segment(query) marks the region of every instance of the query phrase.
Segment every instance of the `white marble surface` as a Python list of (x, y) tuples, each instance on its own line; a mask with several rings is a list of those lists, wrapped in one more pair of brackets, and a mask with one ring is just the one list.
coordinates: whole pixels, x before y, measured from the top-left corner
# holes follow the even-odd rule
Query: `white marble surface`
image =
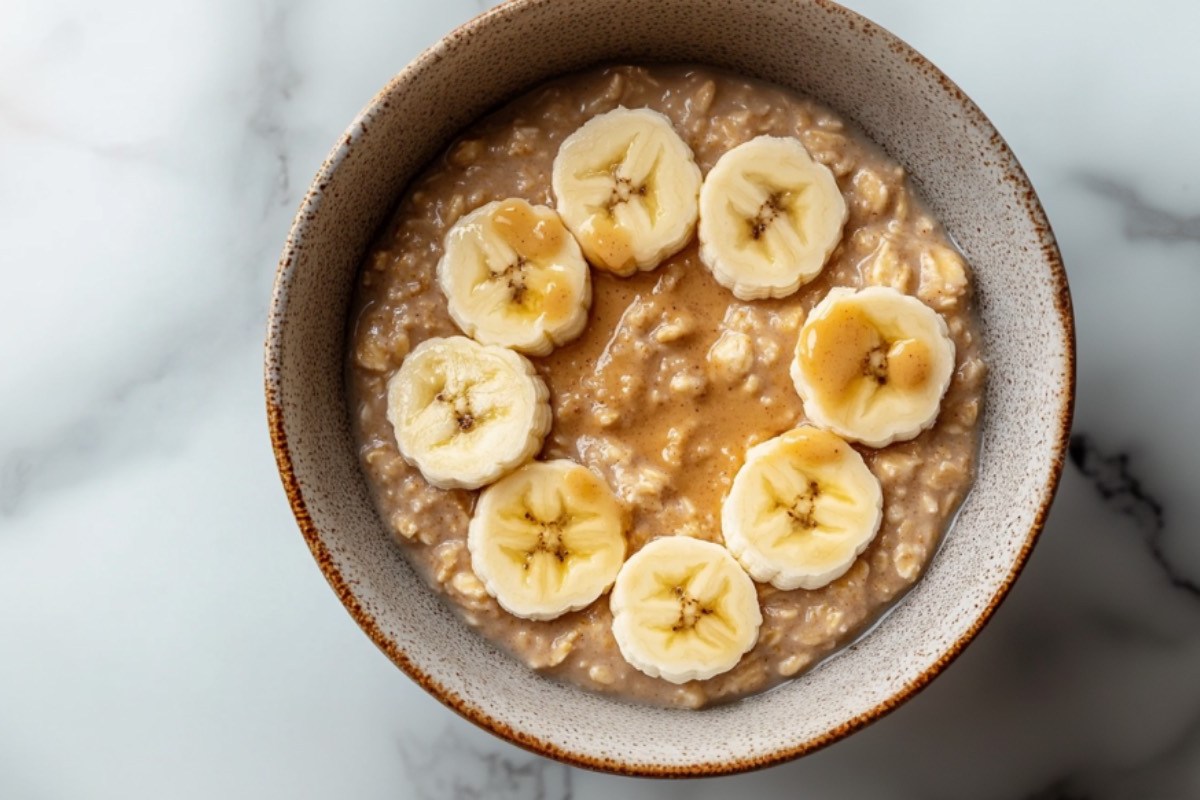
[(393, 668), (343, 612), (301, 543), (276, 477), (265, 430), (261, 385), (261, 337), (275, 258), (303, 188), (338, 133), (379, 86), (422, 48), (487, 4), (470, 0), (318, 2), (5, 0), (0, 1), (0, 652), (0, 798), (282, 797), (583, 799), (612, 797), (1165, 798), (1200, 796), (1200, 592), (1198, 367), (1200, 274), (1200, 48), (1200, 7), (1194, 3), (861, 1), (850, 4), (917, 46), (974, 97), (1005, 134), (1033, 178), (1058, 233), (1074, 290), (1079, 332), (1079, 392), (1075, 451), (1042, 543), (1013, 594), (975, 645), (926, 692), (871, 728), (807, 759), (748, 776), (683, 784), (634, 781), (572, 770), (506, 745), (455, 717)]

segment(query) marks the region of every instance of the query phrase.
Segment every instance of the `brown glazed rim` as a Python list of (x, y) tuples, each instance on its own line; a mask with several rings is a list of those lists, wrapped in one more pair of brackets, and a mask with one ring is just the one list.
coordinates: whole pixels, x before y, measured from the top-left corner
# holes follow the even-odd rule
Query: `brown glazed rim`
[[(282, 405), (271, 377), (278, 369), (281, 352), (282, 286), (294, 265), (305, 225), (319, 206), (323, 182), (353, 147), (353, 136), (345, 134), (323, 163), (298, 210), (277, 269), (266, 343), (266, 401), (271, 440), (282, 482), (297, 523), (321, 571), (355, 621), (399, 668), (446, 706), (477, 725), (520, 747), (574, 766), (629, 776), (686, 778), (734, 774), (772, 766), (826, 747), (888, 714), (923, 689), (958, 656), (990, 620), (1023, 569), (1042, 530), (1061, 477), (1072, 423), (1075, 397), (1076, 346), (1073, 313), (1066, 273), (1048, 219), (1026, 174), (1009, 147), (985, 115), (963, 91), (909, 44), (862, 16), (828, 0), (806, 0), (830, 14), (848, 17), (850, 23), (887, 39), (894, 50), (916, 68), (936, 79), (976, 125), (991, 133), (991, 142), (1006, 163), (1004, 178), (1019, 190), (1025, 210), (1042, 242), (1042, 257), (1052, 273), (1055, 302), (1069, 368), (1064, 387), (1065, 401), (1060, 414), (1058, 435), (1051, 452), (1052, 472), (1044, 488), (1037, 514), (1009, 574), (967, 631), (927, 669), (887, 700), (821, 735), (760, 757), (673, 766), (600, 758), (564, 749), (512, 727), (462, 698), (411, 662), (405, 652), (385, 635), (375, 618), (361, 605), (349, 581), (340, 573), (308, 511), (296, 476), (284, 428)], [(508, 0), (455, 29), (398, 73), (366, 106), (358, 119), (368, 114), (393, 87), (431, 60), (439, 58), (446, 44), (461, 40), (485, 22), (517, 13), (528, 0)]]

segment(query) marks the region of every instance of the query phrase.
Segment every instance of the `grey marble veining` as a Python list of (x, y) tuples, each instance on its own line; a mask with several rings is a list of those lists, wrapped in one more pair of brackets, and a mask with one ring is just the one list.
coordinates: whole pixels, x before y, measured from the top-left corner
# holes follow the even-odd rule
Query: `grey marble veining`
[(458, 731), (448, 728), (433, 736), (402, 738), (398, 744), (398, 752), (411, 786), (411, 796), (425, 800), (436, 800), (449, 797), (471, 800), (487, 798), (498, 800), (569, 800), (574, 797), (574, 778), (576, 771), (556, 762), (526, 754), (518, 750), (494, 748), (489, 741), (473, 742), (460, 735)]
[(1070, 441), (1070, 458), (1074, 467), (1090, 480), (1101, 499), (1115, 512), (1130, 517), (1146, 544), (1153, 559), (1160, 565), (1171, 585), (1200, 599), (1200, 583), (1183, 574), (1164, 551), (1163, 538), (1166, 527), (1166, 516), (1163, 503), (1152, 494), (1133, 473), (1128, 453), (1104, 454), (1086, 434), (1075, 434)]
[[(1098, 175), (1085, 175), (1081, 177), (1081, 184), (1089, 190), (1112, 201), (1122, 209), (1125, 235), (1132, 239), (1155, 239), (1168, 242), (1200, 244), (1200, 214), (1184, 214), (1150, 203), (1135, 189), (1116, 180)], [(1200, 255), (1195, 259), (1200, 265)]]
[(928, 690), (865, 731), (800, 761), (746, 776), (665, 784), (576, 771), (500, 742), (450, 713), (395, 670), (341, 610), (299, 539), (274, 473), (261, 403), (261, 339), (274, 262), (299, 197), (332, 142), (368, 98), (423, 47), (490, 4), (487, 0), (310, 2), (209, 0), (34, 3), (10, 0), (0, 7), (0, 584), (0, 798), (285, 797), (589, 799), (610, 798), (844, 797), (1093, 800), (1200, 797), (1200, 491), (1196, 297), (1200, 295), (1200, 104), (1189, 101), (1200, 69), (1200, 7), (1184, 2), (951, 3), (937, 0), (851, 2), (927, 54), (980, 103), (1020, 156), (1050, 215), (1070, 273), (1079, 337), (1079, 394), (1071, 457), (1043, 539), (1010, 597), (976, 642)]

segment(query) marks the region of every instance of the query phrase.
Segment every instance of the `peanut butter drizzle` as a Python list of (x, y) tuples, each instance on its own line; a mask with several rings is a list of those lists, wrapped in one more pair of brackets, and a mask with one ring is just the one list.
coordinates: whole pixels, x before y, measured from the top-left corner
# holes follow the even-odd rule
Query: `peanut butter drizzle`
[(809, 426), (803, 426), (784, 434), (788, 443), (787, 452), (806, 465), (817, 466), (829, 464), (838, 461), (844, 456), (847, 445), (835, 434)]
[(542, 314), (547, 320), (556, 321), (567, 317), (573, 310), (575, 306), (571, 291), (569, 286), (552, 278), (545, 286), (543, 291), (541, 308)]
[(620, 274), (628, 273), (634, 266), (632, 247), (626, 232), (617, 226), (611, 214), (599, 213), (591, 218), (586, 235), (587, 242), (585, 246), (588, 254), (598, 267)]
[(927, 382), (932, 370), (932, 354), (928, 345), (921, 341), (913, 339), (895, 341), (887, 352), (888, 378), (889, 382), (901, 390), (911, 390), (919, 388)]
[(859, 380), (870, 374), (870, 355), (883, 344), (882, 338), (865, 313), (853, 304), (843, 303), (834, 307), (829, 314), (806, 323), (806, 330), (799, 343), (799, 356), (804, 370), (821, 394), (835, 400), (841, 400), (849, 395)]
[[(492, 224), (497, 233), (516, 251), (519, 259), (514, 268), (521, 271), (529, 262), (550, 260), (563, 249), (568, 233), (556, 215), (540, 213), (525, 200), (511, 199), (503, 202), (492, 217)], [(544, 317), (555, 322), (565, 317), (573, 310), (571, 288), (561, 278), (560, 270), (552, 264), (542, 268), (552, 273), (549, 277), (541, 276), (532, 279), (532, 285), (521, 281), (519, 294), (514, 294), (514, 300), (519, 302), (525, 314)]]
[(809, 322), (798, 346), (801, 365), (820, 393), (836, 402), (850, 395), (861, 379), (871, 379), (881, 386), (890, 385), (902, 391), (909, 391), (920, 387), (928, 378), (932, 369), (932, 353), (927, 345), (915, 339), (902, 339), (888, 342), (872, 323), (869, 316), (856, 305), (842, 302), (825, 316)]
[(587, 470), (573, 469), (565, 474), (563, 481), (565, 491), (567, 495), (575, 499), (584, 506), (590, 506), (600, 501), (604, 495), (599, 479), (593, 474)]
[(564, 227), (557, 217), (540, 215), (525, 200), (513, 199), (504, 202), (497, 210), (492, 219), (495, 229), (516, 251), (520, 257), (530, 260), (539, 260), (551, 257), (562, 248), (566, 232)]

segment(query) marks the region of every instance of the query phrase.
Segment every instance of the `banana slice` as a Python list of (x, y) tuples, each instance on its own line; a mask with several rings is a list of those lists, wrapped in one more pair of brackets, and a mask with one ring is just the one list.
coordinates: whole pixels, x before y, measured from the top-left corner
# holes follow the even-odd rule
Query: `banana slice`
[(876, 286), (857, 291), (836, 287), (812, 310), (800, 331), (790, 375), (803, 402), (805, 413), (815, 424), (872, 447), (883, 447), (893, 442), (912, 439), (936, 421), (942, 397), (950, 384), (955, 360), (955, 348), (942, 317), (920, 301), (888, 287)]
[(529, 463), (482, 491), (469, 525), (467, 542), (473, 570), (489, 592), (508, 613), (527, 619), (546, 620), (591, 604), (612, 584), (625, 558), (626, 546), (621, 506), (605, 482), (585, 467), (568, 460)]
[(737, 474), (722, 508), (722, 531), (726, 545), (755, 580), (769, 582), (780, 590), (818, 589), (843, 575), (876, 535), (882, 519), (882, 490), (879, 482), (856, 451), (835, 434), (804, 425), (752, 447)]
[(474, 489), (493, 481), (530, 459), (539, 450), (552, 422), (548, 389), (529, 361), (513, 351), (495, 346), (485, 346), (463, 336), (425, 340), (407, 356), (388, 384), (388, 420), (392, 424), (403, 459), (418, 468), (428, 482), (436, 487)]
[(588, 260), (597, 267), (624, 276), (651, 269), (685, 246), (693, 234), (698, 214), (697, 199), (702, 177), (692, 153), (665, 116), (649, 109), (628, 109), (621, 107), (591, 119), (563, 141), (553, 164), (552, 185), (559, 213), (580, 244)]
[(686, 536), (670, 536), (653, 540), (629, 559), (619, 572), (609, 601), (613, 616), (612, 631), (624, 659), (645, 674), (678, 684), (706, 679), (732, 669), (757, 640), (762, 618), (753, 581), (723, 546)]
[(482, 343), (510, 347), (532, 355), (547, 355), (553, 348), (577, 337), (586, 325), (591, 296), (589, 271), (579, 247), (552, 209), (513, 198), (488, 204), (461, 218), (446, 235), (444, 254), (437, 266), (438, 281), (447, 300), (450, 315), (463, 331)]
[(717, 281), (741, 300), (786, 297), (817, 276), (839, 242), (848, 213), (846, 203), (829, 168), (814, 161), (798, 139), (760, 136), (724, 153), (705, 178), (700, 194), (699, 255)]

